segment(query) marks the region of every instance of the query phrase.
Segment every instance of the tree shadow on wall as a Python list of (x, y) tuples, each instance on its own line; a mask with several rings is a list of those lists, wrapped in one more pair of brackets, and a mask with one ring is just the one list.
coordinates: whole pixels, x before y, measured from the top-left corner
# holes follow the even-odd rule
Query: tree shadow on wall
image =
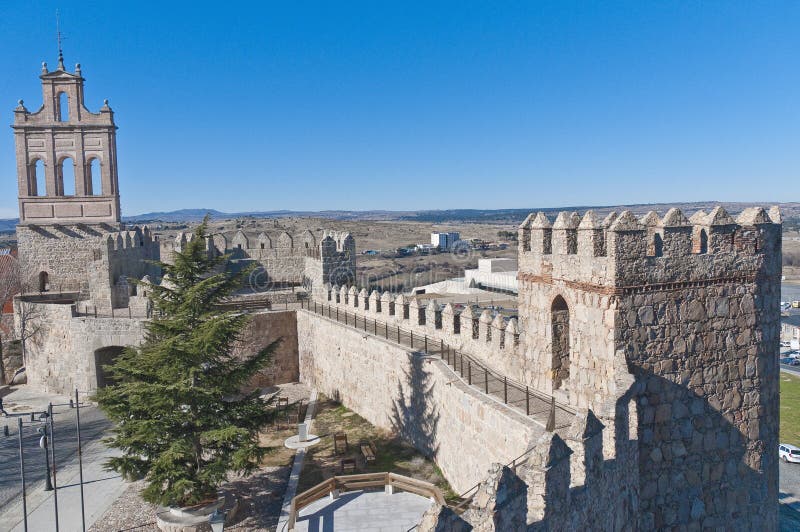
[(438, 453), (439, 445), (435, 442), (440, 415), (433, 400), (433, 384), (429, 373), (425, 371), (426, 357), (416, 353), (411, 355), (409, 370), (404, 370), (404, 379), (398, 380), (396, 398), (393, 403), (391, 424), (393, 429), (399, 437), (406, 441), (427, 457), (434, 459)]

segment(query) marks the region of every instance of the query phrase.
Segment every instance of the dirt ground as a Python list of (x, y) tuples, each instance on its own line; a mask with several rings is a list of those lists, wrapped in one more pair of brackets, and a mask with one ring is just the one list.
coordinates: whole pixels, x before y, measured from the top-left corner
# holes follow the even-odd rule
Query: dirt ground
[[(354, 473), (392, 472), (429, 482), (438, 486), (447, 498), (453, 499), (455, 495), (436, 464), (390, 432), (375, 427), (355, 413), (338, 403), (325, 397), (320, 397), (313, 427), (313, 432), (322, 438), (319, 444), (309, 447), (300, 477), (298, 492), (301, 492), (333, 476), (342, 474), (342, 460), (353, 459), (356, 464)], [(375, 461), (367, 462), (361, 448), (362, 443), (367, 445), (372, 444), (375, 452)], [(335, 452), (333, 435), (339, 433), (346, 434), (347, 446), (339, 445), (339, 453)]]
[[(398, 221), (354, 221), (313, 218), (289, 217), (276, 219), (245, 218), (213, 221), (210, 228), (213, 232), (222, 232), (230, 237), (240, 228), (249, 235), (265, 232), (274, 241), (280, 232), (285, 231), (293, 236), (310, 229), (318, 238), (324, 230), (349, 231), (356, 240), (358, 285), (363, 286), (375, 286), (385, 290), (399, 291), (463, 275), (464, 269), (477, 267), (478, 258), (516, 257), (516, 242), (509, 240), (504, 232), (516, 233), (516, 226), (511, 224), (468, 223), (456, 224), (444, 224)], [(393, 256), (398, 248), (430, 243), (430, 233), (437, 231), (459, 231), (463, 240), (478, 239), (496, 246), (505, 245), (507, 249), (468, 250), (465, 254), (435, 253), (425, 255)], [(162, 239), (173, 238), (180, 231), (190, 231), (196, 224), (165, 224), (153, 226)], [(373, 255), (362, 254), (366, 251), (378, 252)]]

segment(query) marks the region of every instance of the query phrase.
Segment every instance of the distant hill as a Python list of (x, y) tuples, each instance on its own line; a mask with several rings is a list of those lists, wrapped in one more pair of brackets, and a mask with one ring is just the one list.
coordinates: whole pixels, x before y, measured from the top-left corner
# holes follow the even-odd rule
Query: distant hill
[[(466, 223), (520, 223), (529, 213), (542, 211), (552, 215), (560, 211), (575, 211), (584, 212), (590, 208), (602, 216), (612, 211), (630, 210), (639, 216), (653, 209), (662, 215), (671, 207), (678, 207), (688, 215), (701, 209), (707, 212), (717, 205), (721, 205), (732, 214), (738, 213), (747, 207), (760, 204), (705, 201), (701, 202), (644, 204), (610, 206), (572, 206), (553, 208), (536, 207), (512, 209), (467, 209), (396, 211), (381, 210), (361, 211), (330, 210), (324, 211), (297, 211), (287, 210), (265, 211), (248, 211), (228, 213), (212, 209), (185, 209), (163, 212), (153, 212), (123, 217), (125, 222), (140, 223), (165, 222), (169, 223), (184, 222), (198, 222), (208, 213), (215, 220), (239, 218), (278, 218), (285, 217), (318, 218), (357, 221), (361, 220), (406, 221), (437, 223), (455, 222)], [(800, 202), (779, 203), (785, 219), (800, 219)], [(0, 232), (14, 231), (19, 219), (0, 219)]]
[[(677, 207), (682, 210), (687, 216), (699, 210), (709, 211), (719, 204), (731, 214), (736, 214), (748, 207), (755, 206), (769, 207), (758, 203), (704, 201), (700, 202), (640, 204), (609, 206), (572, 206), (552, 208), (536, 208), (484, 210), (467, 209), (420, 211), (399, 217), (403, 220), (435, 223), (456, 222), (493, 223), (521, 223), (529, 213), (542, 211), (553, 217), (560, 211), (577, 211), (582, 213), (590, 209), (600, 216), (604, 216), (613, 211), (629, 210), (638, 215), (643, 215), (652, 210), (658, 212), (662, 217), (669, 208)], [(795, 218), (800, 217), (800, 202), (778, 204), (781, 208), (784, 218)]]
[(246, 217), (257, 218), (302, 217), (313, 217), (343, 220), (385, 220), (398, 219), (405, 215), (410, 215), (415, 213), (404, 211), (338, 211), (334, 210), (328, 211), (294, 211), (288, 210), (266, 211), (248, 211), (227, 213), (211, 209), (183, 209), (175, 211), (146, 213), (138, 215), (123, 217), (125, 221), (141, 223), (157, 221), (166, 222), (193, 222), (201, 220), (208, 213), (215, 220), (221, 219), (242, 218)]
[(226, 218), (230, 216), (228, 214), (212, 209), (182, 209), (178, 210), (165, 212), (154, 212), (131, 216), (124, 216), (123, 219), (129, 222), (137, 222), (142, 223), (154, 221), (173, 222), (185, 222), (201, 220), (206, 214), (210, 214), (213, 219)]
[(15, 231), (16, 226), (18, 223), (18, 218), (11, 219), (0, 219), (0, 232), (4, 232)]

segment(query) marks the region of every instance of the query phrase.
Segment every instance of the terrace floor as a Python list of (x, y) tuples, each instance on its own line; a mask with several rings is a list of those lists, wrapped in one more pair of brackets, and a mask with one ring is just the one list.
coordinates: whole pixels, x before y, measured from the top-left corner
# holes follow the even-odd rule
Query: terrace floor
[(421, 519), (423, 514), (432, 506), (431, 499), (405, 492), (396, 492), (390, 495), (382, 491), (353, 491), (344, 493), (336, 499), (326, 497), (315, 502), (302, 509), (296, 523), (295, 531), (312, 532), (344, 532), (348, 531), (371, 532), (404, 532), (413, 529)]

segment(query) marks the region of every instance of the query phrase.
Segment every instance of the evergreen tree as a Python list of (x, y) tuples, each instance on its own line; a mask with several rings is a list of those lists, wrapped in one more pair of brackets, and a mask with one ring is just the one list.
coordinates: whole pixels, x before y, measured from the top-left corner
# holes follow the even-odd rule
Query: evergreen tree
[(248, 318), (242, 313), (220, 311), (216, 304), (238, 288), (248, 271), (233, 274), (224, 270), (225, 257), (209, 257), (206, 249), (207, 217), (181, 252), (175, 253), (174, 265), (160, 264), (167, 282), (160, 286), (153, 284), (143, 285), (154, 307), (154, 317), (148, 322), (145, 340), (141, 346), (128, 348), (107, 368), (113, 384), (97, 391), (96, 400), (115, 425), (109, 444), (122, 451), (122, 455), (109, 460), (106, 467), (129, 479), (145, 478), (147, 485), (142, 494), (146, 501), (169, 506), (187, 506), (214, 498), (218, 486), (225, 481), (229, 472), (247, 474), (253, 471), (268, 450), (258, 444), (258, 431), (274, 417), (274, 408), (255, 391), (244, 395), (240, 390), (254, 374), (268, 363), (278, 340), (248, 359), (233, 357), (232, 348)]

